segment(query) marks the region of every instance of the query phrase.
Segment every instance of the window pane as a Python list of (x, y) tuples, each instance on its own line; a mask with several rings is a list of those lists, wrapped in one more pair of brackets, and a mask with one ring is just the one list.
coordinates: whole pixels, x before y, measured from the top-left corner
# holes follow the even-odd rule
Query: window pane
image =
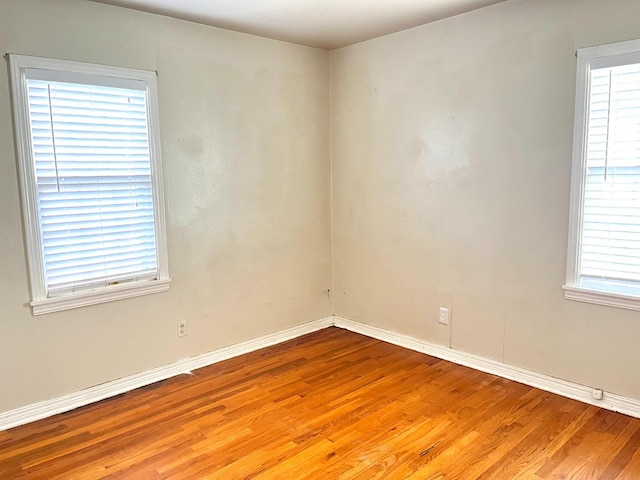
[(105, 285), (140, 278), (156, 278), (158, 270), (156, 248), (146, 101), (145, 91), (111, 87), (27, 79), (31, 133), (38, 193), (38, 204), (47, 290), (50, 294)]
[(592, 70), (587, 135), (587, 165), (583, 221), (583, 240), (580, 266), (581, 286), (594, 285), (594, 279), (612, 279), (612, 285), (640, 282), (640, 63)]

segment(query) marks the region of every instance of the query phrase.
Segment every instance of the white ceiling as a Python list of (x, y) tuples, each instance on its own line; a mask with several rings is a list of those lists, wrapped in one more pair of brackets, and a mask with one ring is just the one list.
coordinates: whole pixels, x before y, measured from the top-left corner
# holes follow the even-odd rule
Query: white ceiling
[(504, 1), (500, 0), (92, 0), (102, 3), (106, 3), (165, 15), (223, 28), (325, 49), (333, 49), (402, 30)]

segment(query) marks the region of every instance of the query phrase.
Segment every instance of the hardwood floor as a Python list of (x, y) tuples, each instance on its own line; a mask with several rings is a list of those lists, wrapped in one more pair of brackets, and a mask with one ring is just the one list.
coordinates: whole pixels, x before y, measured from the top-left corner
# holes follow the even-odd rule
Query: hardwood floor
[(375, 479), (640, 479), (640, 420), (584, 404), (336, 328), (332, 328), (198, 370), (194, 376), (184, 375), (32, 424), (0, 432), (0, 479), (62, 479)]

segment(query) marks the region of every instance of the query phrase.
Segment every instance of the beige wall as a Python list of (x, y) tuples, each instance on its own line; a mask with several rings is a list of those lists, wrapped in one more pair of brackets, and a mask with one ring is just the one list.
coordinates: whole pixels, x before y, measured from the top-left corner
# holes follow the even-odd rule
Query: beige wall
[[(564, 300), (562, 288), (565, 275), (575, 77), (576, 48), (640, 37), (640, 4), (635, 0), (511, 0), (485, 9), (331, 52), (331, 103), (335, 314), (340, 315), (543, 373), (640, 399), (640, 313)], [(437, 326), (437, 310), (440, 305), (452, 308), (452, 327)]]
[[(37, 317), (31, 317), (23, 243), (6, 67), (0, 73), (0, 412), (16, 408), (329, 315), (332, 309), (326, 293), (330, 285), (328, 56), (327, 52), (78, 0), (2, 0), (0, 15), (0, 51), (102, 63), (158, 71), (170, 269), (173, 282), (170, 292)], [(176, 338), (176, 321), (188, 320), (188, 337)]]

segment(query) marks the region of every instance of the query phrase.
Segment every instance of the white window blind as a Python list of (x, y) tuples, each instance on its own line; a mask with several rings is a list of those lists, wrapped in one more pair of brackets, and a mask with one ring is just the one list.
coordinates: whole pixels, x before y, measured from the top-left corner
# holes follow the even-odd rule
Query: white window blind
[(169, 290), (169, 283), (159, 132), (156, 72), (20, 55), (9, 55), (22, 205), (31, 287), (33, 313), (36, 315)]
[(586, 173), (580, 270), (580, 286), (632, 294), (640, 294), (640, 63), (591, 70), (587, 138)]
[(49, 296), (66, 291), (90, 288), (144, 278), (157, 278), (157, 263), (145, 91), (112, 87), (27, 79), (29, 110), (38, 195), (39, 216), (46, 283)]

